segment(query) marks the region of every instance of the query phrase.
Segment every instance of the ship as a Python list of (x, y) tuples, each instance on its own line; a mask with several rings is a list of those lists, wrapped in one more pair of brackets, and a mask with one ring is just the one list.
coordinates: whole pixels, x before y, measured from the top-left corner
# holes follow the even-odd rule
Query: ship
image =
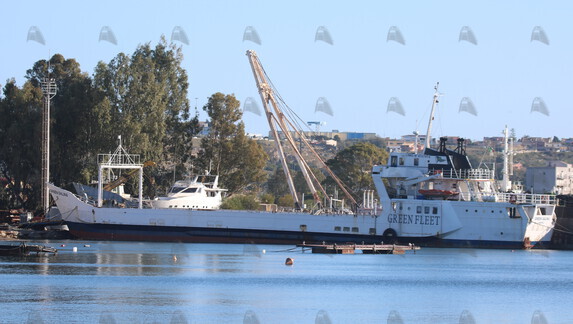
[[(380, 201), (375, 200), (373, 190), (364, 193), (362, 206), (358, 205), (343, 184), (340, 186), (348, 202), (333, 195), (325, 193), (319, 183), (314, 182), (308, 165), (304, 160), (284, 121), (274, 92), (254, 51), (247, 51), (278, 152), (284, 152), (276, 127), (280, 127), (292, 149), (315, 200), (315, 206), (308, 209), (303, 205), (290, 176), (284, 155), (281, 160), (289, 188), (294, 200), (294, 209), (287, 211), (227, 210), (175, 203), (144, 204), (142, 197), (142, 166), (137, 156), (121, 150), (99, 157), (98, 200), (94, 201), (48, 183), (52, 196), (69, 230), (75, 237), (88, 240), (108, 240), (213, 243), (301, 244), (315, 242), (376, 244), (413, 243), (423, 246), (493, 248), (531, 248), (539, 242), (549, 241), (555, 221), (555, 197), (550, 195), (536, 195), (498, 190), (493, 170), (472, 168), (461, 141), (456, 151), (447, 149), (445, 141), (441, 141), (440, 149), (432, 149), (429, 144), (431, 122), (438, 95), (436, 89), (426, 140), (426, 147), (423, 153), (409, 153), (391, 152), (387, 165), (373, 165), (371, 173)], [(139, 169), (139, 195), (136, 208), (106, 203), (103, 198), (103, 176), (108, 168)], [(303, 134), (298, 132), (300, 142), (308, 144)], [(341, 181), (327, 169), (336, 182)]]
[(495, 168), (480, 167), (473, 168), (466, 154), (464, 138), (458, 138), (456, 148), (452, 150), (447, 148), (447, 137), (440, 137), (438, 149), (431, 148), (431, 127), (436, 106), (439, 101), (438, 83), (435, 87), (434, 97), (423, 152), (418, 154), (417, 139), (414, 153), (391, 152), (386, 165), (375, 165), (372, 169), (372, 176), (380, 201), (384, 208), (377, 227), (386, 228), (382, 234), (385, 240), (407, 241), (423, 246), (446, 247), (526, 248), (531, 248), (540, 242), (549, 243), (556, 220), (555, 208), (557, 203), (555, 195), (531, 194), (513, 190), (509, 178), (509, 159), (513, 154), (508, 149), (508, 136), (507, 125), (504, 130), (504, 164), (502, 181), (495, 181)]

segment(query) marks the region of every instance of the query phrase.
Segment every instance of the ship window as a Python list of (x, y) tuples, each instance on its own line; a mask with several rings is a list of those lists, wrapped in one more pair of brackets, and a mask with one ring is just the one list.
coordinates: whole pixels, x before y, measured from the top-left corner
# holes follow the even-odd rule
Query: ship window
[(334, 229), (334, 231), (341, 231), (341, 227), (339, 226), (335, 226)]
[(414, 166), (418, 166), (419, 164), (419, 158), (414, 158)]
[(397, 157), (395, 156), (391, 156), (391, 165), (392, 167), (396, 167), (397, 165)]
[(430, 206), (424, 206), (424, 212), (425, 214), (429, 214), (430, 212)]
[(400, 166), (404, 165), (404, 158), (400, 157), (399, 161), (399, 165), (402, 165)]
[(300, 224), (300, 230), (304, 232), (307, 230), (307, 225), (302, 224), (301, 226)]
[(369, 230), (369, 234), (372, 235), (376, 235), (376, 229), (374, 228), (370, 228)]
[(357, 227), (352, 227), (352, 232), (358, 233), (359, 232), (359, 228)]
[(538, 210), (538, 213), (536, 214), (540, 215), (544, 215), (548, 214), (546, 212), (546, 208), (542, 207), (541, 206)]
[(432, 214), (438, 214), (438, 207), (433, 207), (432, 210)]
[(185, 187), (172, 187), (170, 191), (170, 193), (177, 193), (185, 189)]
[(416, 212), (419, 214), (423, 213), (422, 212), (422, 206), (417, 206), (416, 208)]
[(194, 193), (196, 192), (198, 188), (188, 188), (183, 191), (185, 193)]
[(343, 231), (345, 232), (349, 232), (350, 231), (350, 227), (343, 227)]

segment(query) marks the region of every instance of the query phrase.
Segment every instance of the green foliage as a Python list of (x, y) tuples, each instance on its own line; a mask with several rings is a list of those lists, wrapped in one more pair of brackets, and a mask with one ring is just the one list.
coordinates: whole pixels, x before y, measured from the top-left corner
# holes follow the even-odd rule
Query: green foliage
[(255, 195), (235, 195), (224, 200), (221, 206), (222, 209), (241, 210), (258, 210), (259, 204), (256, 199)]
[(239, 101), (232, 95), (225, 95), (221, 93), (215, 93), (209, 98), (207, 104), (202, 108), (209, 114), (209, 134), (203, 138), (201, 143), (202, 151), (197, 161), (200, 167), (206, 170), (211, 170), (220, 175), (221, 186), (227, 188), (231, 192), (240, 192), (248, 189), (256, 191), (265, 179), (266, 175), (263, 169), (268, 158), (266, 154), (259, 144), (245, 135), (243, 122), (241, 120), (242, 114)]
[(273, 204), (275, 201), (275, 196), (269, 193), (263, 193), (259, 198), (261, 202), (262, 203), (269, 204)]
[[(371, 169), (374, 164), (378, 164), (385, 163), (388, 157), (388, 153), (384, 150), (370, 143), (364, 142), (359, 142), (339, 152), (334, 158), (327, 161), (327, 164), (331, 169), (341, 180), (347, 186), (351, 193), (356, 198), (360, 198), (363, 191), (373, 189), (373, 185), (371, 175)], [(329, 177), (323, 183), (328, 187), (335, 186), (333, 179)]]
[(277, 203), (279, 206), (288, 207), (294, 207), (294, 201), (293, 197), (289, 194), (279, 197)]
[(30, 82), (26, 82), (22, 88), (18, 88), (14, 80), (9, 80), (2, 90), (4, 95), (0, 100), (0, 177), (10, 181), (5, 190), (3, 207), (8, 208), (23, 208), (29, 210), (35, 209), (40, 196), (39, 189), (41, 174), (40, 170), (41, 156), (40, 150), (41, 138), (41, 122), (42, 92)]
[[(64, 186), (72, 182), (86, 182), (97, 174), (96, 157), (100, 153), (115, 149), (117, 135), (122, 135), (123, 143), (131, 152), (143, 155), (143, 160), (153, 160), (161, 166), (167, 161), (177, 163), (179, 167), (190, 160), (193, 136), (199, 132), (197, 112), (191, 118), (187, 96), (188, 84), (187, 74), (181, 65), (183, 57), (180, 48), (170, 45), (162, 38), (156, 46), (140, 45), (131, 56), (120, 53), (108, 63), (99, 62), (92, 77), (81, 71), (79, 63), (72, 59), (66, 59), (60, 54), (56, 54), (48, 60), (37, 61), (26, 73), (27, 82), (19, 89), (13, 80), (4, 85), (4, 96), (0, 98), (0, 150), (1, 176), (15, 181), (8, 191), (9, 206), (32, 209), (38, 204), (40, 183), (42, 94), (40, 87), (43, 77), (55, 78), (58, 93), (51, 101), (51, 182)], [(149, 183), (154, 186), (154, 178)]]

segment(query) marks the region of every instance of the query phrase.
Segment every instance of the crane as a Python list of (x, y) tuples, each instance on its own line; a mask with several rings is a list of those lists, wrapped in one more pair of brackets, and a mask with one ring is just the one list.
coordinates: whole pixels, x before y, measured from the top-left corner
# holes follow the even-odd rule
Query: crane
[(289, 120), (278, 104), (283, 101), (275, 91), (263, 68), (255, 51), (249, 49), (246, 54), (248, 57), (259, 93), (262, 101), (268, 122), (276, 144), (280, 159), (287, 181), (288, 186), (295, 203), (295, 209), (301, 209), (301, 204), (296, 191), (288, 166), (284, 150), (278, 135), (277, 127), (280, 128), (287, 142), (293, 151), (296, 160), (300, 167), (302, 173), (316, 203), (320, 206), (320, 198), (316, 187), (318, 187), (325, 197), (329, 197), (332, 206), (333, 199), (326, 192), (311, 170), (301, 153), (296, 144), (292, 134), (295, 133), (317, 158), (323, 168), (328, 172), (345, 194), (348, 199), (353, 203), (353, 206), (357, 206), (357, 202), (350, 194), (341, 181), (330, 169), (306, 139), (303, 133), (296, 127), (294, 122)]

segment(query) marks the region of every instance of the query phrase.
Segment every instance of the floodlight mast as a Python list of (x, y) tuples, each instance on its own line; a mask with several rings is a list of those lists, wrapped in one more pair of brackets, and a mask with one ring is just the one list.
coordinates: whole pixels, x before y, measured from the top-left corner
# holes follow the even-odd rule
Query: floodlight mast
[(41, 196), (42, 206), (44, 213), (47, 213), (50, 205), (49, 203), (50, 199), (48, 184), (50, 177), (50, 100), (56, 95), (57, 89), (56, 83), (54, 78), (46, 77), (42, 79), (41, 87), (44, 97), (44, 107), (42, 115), (42, 145), (41, 149), (42, 153), (41, 186)]

